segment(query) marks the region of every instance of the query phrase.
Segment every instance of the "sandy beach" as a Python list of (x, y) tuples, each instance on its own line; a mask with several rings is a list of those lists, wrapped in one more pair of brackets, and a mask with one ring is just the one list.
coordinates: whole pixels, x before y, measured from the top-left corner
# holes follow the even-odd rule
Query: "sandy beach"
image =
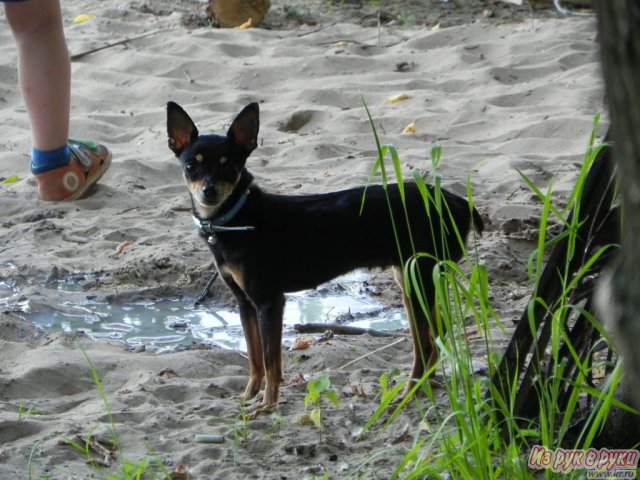
[[(297, 22), (283, 2), (274, 2), (263, 29), (216, 29), (203, 25), (203, 2), (99, 2), (95, 0), (64, 0), (65, 29), (73, 60), (72, 135), (104, 142), (113, 151), (113, 165), (91, 197), (73, 204), (40, 202), (27, 166), (31, 142), (28, 121), (17, 84), (16, 51), (4, 16), (0, 16), (0, 178), (18, 177), (19, 181), (0, 184), (0, 282), (15, 292), (0, 304), (0, 478), (106, 478), (122, 461), (159, 460), (169, 472), (182, 464), (193, 478), (310, 478), (327, 474), (329, 478), (388, 478), (418, 434), (419, 411), (409, 408), (389, 427), (358, 435), (379, 403), (381, 374), (397, 367), (406, 379), (412, 359), (409, 333), (397, 331), (395, 337), (338, 336), (302, 351), (285, 350), (285, 382), (278, 411), (248, 422), (238, 399), (247, 379), (247, 362), (243, 353), (217, 348), (193, 348), (169, 354), (128, 351), (120, 342), (92, 341), (81, 334), (43, 331), (24, 318), (24, 310), (53, 311), (70, 298), (120, 302), (133, 298), (192, 297), (208, 280), (214, 263), (192, 226), (189, 198), (178, 162), (167, 147), (165, 105), (170, 99), (184, 106), (202, 131), (225, 131), (235, 114), (250, 101), (261, 103), (260, 143), (247, 164), (264, 190), (289, 194), (327, 192), (366, 183), (377, 150), (362, 102), (367, 103), (382, 141), (398, 147), (405, 176), (413, 169), (431, 173), (430, 150), (435, 143), (443, 147), (440, 174), (447, 189), (466, 197), (468, 181), (487, 229), (477, 245), (478, 257), (489, 268), (492, 304), (508, 327), (518, 318), (531, 289), (525, 262), (535, 243), (541, 205), (519, 175), (518, 169), (544, 189), (553, 182), (554, 197), (561, 205), (573, 186), (595, 115), (601, 113), (600, 138), (608, 125), (593, 17), (558, 18), (546, 11), (525, 12), (500, 3), (448, 12), (441, 7), (418, 24), (380, 23), (352, 10), (305, 10), (305, 2), (297, 2)], [(92, 467), (78, 450), (61, 441), (82, 436), (108, 437), (114, 425), (122, 448), (111, 467)], [(307, 380), (327, 373), (340, 397), (340, 407), (325, 403), (322, 433), (308, 421), (304, 407)], [(372, 278), (382, 303), (398, 306), (402, 303), (389, 272), (376, 272)], [(213, 302), (234, 307), (229, 291), (218, 281), (212, 291)], [(72, 277), (82, 290), (67, 293), (50, 286)], [(224, 436), (224, 443), (200, 443), (194, 438), (203, 434)], [(106, 405), (92, 377), (88, 357), (102, 380)], [(499, 352), (508, 339), (509, 330), (492, 345)], [(79, 14), (96, 15), (83, 23), (72, 23)], [(407, 98), (392, 104), (388, 98), (399, 95)], [(415, 134), (402, 133), (414, 121)], [(132, 244), (118, 253), (118, 246), (127, 240)], [(375, 355), (362, 356), (395, 342)]]

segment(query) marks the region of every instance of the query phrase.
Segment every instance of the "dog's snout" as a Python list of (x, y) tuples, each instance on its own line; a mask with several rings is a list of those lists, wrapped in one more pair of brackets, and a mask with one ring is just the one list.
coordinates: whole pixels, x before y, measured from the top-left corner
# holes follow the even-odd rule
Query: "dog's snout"
[(207, 184), (202, 188), (202, 192), (203, 194), (206, 199), (214, 199), (216, 196), (218, 191), (217, 187), (213, 184)]

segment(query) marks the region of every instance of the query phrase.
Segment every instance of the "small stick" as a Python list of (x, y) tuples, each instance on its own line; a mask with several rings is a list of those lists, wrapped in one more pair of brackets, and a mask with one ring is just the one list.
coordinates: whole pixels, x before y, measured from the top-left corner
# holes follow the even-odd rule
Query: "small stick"
[(333, 323), (329, 324), (325, 323), (310, 323), (306, 324), (294, 324), (294, 330), (299, 333), (324, 333), (325, 331), (330, 330), (336, 334), (349, 335), (358, 335), (367, 334), (378, 337), (390, 337), (397, 336), (397, 334), (389, 332), (368, 328), (354, 327), (356, 326), (341, 325)]
[(362, 359), (381, 351), (387, 348), (394, 346), (403, 341), (407, 339), (404, 337), (388, 345), (386, 345), (366, 354), (359, 357), (345, 364), (338, 368), (340, 371), (350, 365), (355, 363)]
[(377, 17), (377, 42), (377, 46), (380, 47), (381, 43), (381, 13), (380, 8), (378, 8)]
[(149, 32), (132, 37), (128, 37), (115, 42), (81, 52), (70, 56), (70, 60), (74, 61), (84, 56), (104, 50), (110, 48), (120, 45), (128, 43), (132, 41), (150, 36), (170, 29), (166, 28), (162, 28)]
[(218, 271), (216, 271), (212, 276), (202, 291), (198, 296), (195, 301), (194, 306), (196, 306), (203, 302), (206, 298), (211, 288), (211, 287), (217, 278), (218, 276)]

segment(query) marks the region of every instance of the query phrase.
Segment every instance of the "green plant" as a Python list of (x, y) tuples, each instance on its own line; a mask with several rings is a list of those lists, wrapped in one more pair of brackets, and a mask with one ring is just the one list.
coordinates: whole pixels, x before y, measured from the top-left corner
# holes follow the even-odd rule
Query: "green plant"
[(311, 379), (307, 384), (307, 388), (308, 392), (304, 401), (305, 409), (308, 409), (309, 405), (314, 404), (315, 408), (310, 412), (310, 417), (318, 429), (322, 430), (322, 397), (325, 397), (338, 408), (339, 406), (339, 398), (337, 393), (329, 387), (331, 386), (330, 380), (328, 375), (323, 375), (316, 379)]
[(25, 407), (22, 401), (20, 401), (18, 407), (18, 421), (24, 420), (28, 418), (29, 416), (34, 415), (43, 415), (44, 413), (36, 407), (32, 407), (26, 408)]
[[(55, 437), (50, 436), (48, 437), (44, 437), (38, 440), (30, 450), (28, 459), (27, 476), (28, 480), (32, 480), (34, 478), (33, 475), (34, 464), (33, 463), (36, 453), (42, 444), (46, 441)], [(44, 480), (49, 477), (44, 476), (40, 476), (37, 480)]]
[(146, 458), (137, 463), (126, 460), (123, 461), (122, 472), (121, 470), (122, 476), (111, 475), (107, 477), (106, 476), (106, 480), (141, 480), (144, 474), (149, 472), (149, 466), (150, 468), (149, 460)]
[(103, 383), (97, 369), (89, 357), (84, 349), (80, 345), (80, 349), (89, 367), (90, 372), (101, 398), (109, 419), (109, 428), (111, 432), (111, 437), (110, 442), (113, 446), (114, 452), (119, 454), (120, 464), (119, 471), (107, 477), (107, 480), (140, 480), (143, 476), (154, 478), (167, 478), (169, 474), (161, 460), (144, 458), (137, 463), (126, 459), (122, 450), (119, 436), (116, 430), (114, 421)]
[(402, 11), (397, 14), (397, 19), (400, 25), (406, 27), (412, 25), (416, 23), (415, 16), (414, 14), (406, 12), (407, 11)]
[(232, 428), (234, 440), (234, 444), (241, 446), (245, 449), (248, 444), (249, 440), (249, 424), (251, 417), (250, 413), (248, 412), (243, 403), (241, 403), (240, 407), (239, 416), (240, 424), (236, 423)]
[(273, 421), (271, 423), (271, 428), (274, 434), (278, 437), (280, 436), (280, 432), (282, 427), (284, 423), (284, 420), (282, 416), (277, 412), (275, 412)]
[[(394, 402), (403, 386), (390, 387), (386, 373), (380, 377), (381, 391), (380, 404), (365, 427), (365, 431), (377, 422), (386, 419), (383, 428), (392, 422), (418, 391), (422, 391), (435, 403), (428, 378), (436, 369), (442, 375), (447, 401), (446, 409), (432, 407), (423, 413), (422, 424), (428, 426), (429, 436), (416, 429), (413, 445), (393, 472), (392, 478), (418, 479), (446, 477), (456, 479), (535, 478), (536, 474), (528, 469), (527, 456), (531, 447), (538, 444), (556, 449), (564, 440), (574, 414), (586, 397), (594, 398), (595, 404), (589, 420), (573, 445), (577, 449), (588, 449), (612, 406), (624, 407), (612, 398), (619, 375), (619, 363), (600, 390), (588, 384), (589, 375), (603, 366), (594, 353), (587, 359), (577, 359), (578, 374), (571, 384), (572, 390), (566, 410), (560, 411), (556, 408), (560, 383), (567, 381), (566, 362), (559, 354), (560, 341), (572, 345), (563, 327), (571, 313), (582, 308), (571, 303), (570, 288), (588, 273), (588, 267), (611, 246), (603, 245), (585, 264), (576, 277), (565, 272), (566, 295), (555, 305), (544, 305), (553, 315), (554, 321), (548, 355), (551, 369), (550, 382), (537, 391), (540, 415), (532, 419), (515, 418), (513, 411), (517, 374), (508, 382), (511, 386), (504, 397), (494, 390), (487, 399), (488, 383), (486, 376), (475, 373), (472, 361), (474, 353), (467, 339), (468, 318), (483, 337), (490, 378), (494, 373), (497, 353), (493, 350), (492, 332), (505, 329), (489, 301), (489, 281), (487, 269), (480, 263), (475, 249), (466, 252), (464, 266), (438, 259), (432, 273), (435, 289), (435, 299), (426, 299), (421, 290), (421, 280), (414, 264), (427, 253), (415, 252), (405, 262), (404, 274), (405, 288), (413, 288), (419, 298), (419, 307), (426, 309), (429, 300), (436, 303), (432, 331), (437, 332), (436, 344), (440, 354), (440, 362), (399, 402)], [(551, 215), (555, 215), (567, 229), (571, 254), (577, 229), (578, 214), (570, 222), (568, 213), (578, 206), (587, 171), (598, 150), (593, 144), (593, 133), (575, 188), (563, 210), (553, 204), (551, 185), (545, 194), (523, 174), (523, 179), (541, 200), (542, 208), (539, 238), (536, 251), (530, 257), (529, 266), (535, 293), (548, 249), (558, 240), (546, 238)], [(442, 179), (439, 172), (442, 149), (435, 145), (431, 153), (431, 172), (429, 179), (434, 188), (427, 190), (424, 176), (415, 171), (410, 174), (421, 190), (427, 213), (427, 221), (431, 221), (430, 209), (436, 209), (440, 218), (446, 218), (448, 209), (441, 193)], [(380, 174), (385, 188), (389, 181), (385, 162), (388, 156), (399, 186), (404, 180), (397, 148), (381, 144), (368, 108), (365, 104), (377, 148), (378, 155), (370, 177)], [(392, 218), (394, 234), (407, 222)], [(543, 473), (546, 478), (560, 478), (566, 476), (548, 470)], [(469, 178), (466, 192), (472, 208), (473, 199)], [(540, 301), (534, 293), (531, 304)]]
[[(131, 461), (125, 458), (105, 390), (100, 376), (95, 366), (82, 346), (79, 347), (88, 365), (91, 375), (106, 411), (109, 422), (110, 439), (104, 441), (96, 439), (93, 434), (93, 429), (85, 436), (77, 436), (74, 440), (63, 436), (58, 437), (65, 443), (81, 453), (87, 460), (87, 464), (94, 468), (99, 477), (108, 480), (140, 480), (144, 478), (157, 479), (167, 479), (170, 475), (166, 468), (159, 459), (144, 458), (137, 462)], [(44, 442), (53, 437), (47, 437), (39, 440), (32, 449), (29, 456), (28, 471), (28, 479), (32, 480), (34, 467), (33, 463), (36, 452)], [(103, 478), (101, 468), (110, 468), (110, 461), (119, 457), (120, 460), (116, 471), (106, 474)], [(43, 479), (48, 477), (42, 476), (36, 478)]]
[[(400, 375), (400, 370), (396, 367), (394, 367), (381, 374), (379, 381), (381, 388), (381, 394), (383, 399), (392, 392), (396, 391), (398, 386), (395, 388), (390, 388), (390, 381), (391, 379)], [(403, 383), (400, 387), (404, 387)]]

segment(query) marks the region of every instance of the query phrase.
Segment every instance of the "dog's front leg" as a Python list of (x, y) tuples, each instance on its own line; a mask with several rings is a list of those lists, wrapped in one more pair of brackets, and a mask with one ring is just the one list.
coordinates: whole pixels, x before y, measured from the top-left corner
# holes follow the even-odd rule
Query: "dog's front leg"
[(243, 295), (244, 299), (238, 300), (239, 308), (239, 312), (247, 346), (250, 374), (250, 378), (246, 387), (242, 398), (246, 401), (251, 399), (257, 395), (262, 385), (265, 373), (263, 359), (262, 345), (256, 309), (247, 298)]
[(231, 290), (235, 297), (239, 307), (239, 312), (246, 343), (249, 363), (250, 377), (242, 397), (244, 401), (249, 400), (257, 395), (262, 385), (265, 373), (263, 360), (262, 343), (256, 308), (244, 292), (233, 279), (230, 275), (223, 275), (224, 280)]
[(281, 347), (285, 298), (283, 294), (279, 294), (269, 300), (261, 302), (258, 307), (260, 334), (262, 341), (262, 349), (265, 369), (266, 373), (266, 385), (262, 403), (263, 407), (271, 407), (277, 405), (278, 401), (280, 385), (282, 381), (282, 366)]

